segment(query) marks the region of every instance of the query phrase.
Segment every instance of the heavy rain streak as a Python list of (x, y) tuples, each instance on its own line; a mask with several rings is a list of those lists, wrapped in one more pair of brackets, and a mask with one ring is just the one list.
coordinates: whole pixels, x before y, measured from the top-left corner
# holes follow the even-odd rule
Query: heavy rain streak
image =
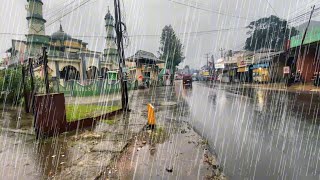
[(320, 180), (320, 0), (116, 0), (1, 0), (0, 35), (0, 180), (85, 179), (105, 180), (114, 179), (128, 180), (165, 179), (200, 180), (204, 179), (295, 180)]

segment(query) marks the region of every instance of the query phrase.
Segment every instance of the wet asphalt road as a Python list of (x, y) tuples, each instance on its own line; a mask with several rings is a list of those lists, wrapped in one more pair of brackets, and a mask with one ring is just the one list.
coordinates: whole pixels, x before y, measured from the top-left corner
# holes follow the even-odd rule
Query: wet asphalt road
[[(177, 82), (176, 87), (165, 87), (139, 91), (138, 96), (148, 100), (142, 102), (141, 106), (145, 107), (147, 102), (151, 103), (177, 101), (182, 101), (185, 106), (178, 108), (179, 113), (170, 115), (169, 111), (163, 117), (180, 116), (176, 119), (189, 120), (199, 134), (206, 137), (212, 150), (217, 154), (224, 168), (224, 173), (232, 179), (320, 179), (320, 130), (319, 126), (320, 122), (319, 115), (320, 95), (288, 93), (284, 91), (271, 91), (254, 88), (245, 88), (216, 86), (212, 87), (199, 83), (194, 83), (192, 89), (181, 89), (181, 82)], [(59, 163), (49, 160), (55, 152), (49, 153), (55, 149), (62, 150), (53, 146), (65, 147), (60, 143), (55, 141), (46, 143), (42, 146), (35, 144), (33, 136), (10, 133), (3, 133), (0, 137), (0, 175), (12, 175), (10, 179), (41, 179), (45, 167), (42, 162), (46, 164)], [(19, 123), (10, 120), (17, 118), (3, 115), (5, 121), (1, 121), (1, 126), (22, 129), (32, 126), (31, 118), (24, 118)], [(18, 113), (7, 111), (9, 116)], [(154, 93), (161, 90), (161, 93)]]
[(224, 173), (232, 179), (320, 179), (320, 143), (319, 110), (320, 95), (290, 93), (283, 91), (272, 91), (249, 88), (229, 87), (217, 86), (211, 87), (205, 84), (195, 82), (192, 89), (181, 89), (181, 82), (176, 82), (176, 92), (178, 96), (183, 97), (190, 110), (190, 119), (191, 123), (198, 132), (207, 138), (210, 146), (217, 154), (224, 169)]

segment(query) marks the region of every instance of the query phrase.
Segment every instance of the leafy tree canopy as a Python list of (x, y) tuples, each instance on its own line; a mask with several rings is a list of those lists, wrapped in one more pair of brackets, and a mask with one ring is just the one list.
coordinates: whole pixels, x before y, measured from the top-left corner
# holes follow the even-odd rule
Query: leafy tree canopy
[(289, 27), (287, 21), (279, 18), (279, 17), (272, 15), (268, 17), (261, 18), (255, 21), (253, 21), (247, 26), (248, 32), (247, 30), (247, 35), (249, 35), (245, 43), (245, 49), (251, 51), (258, 50), (264, 48), (277, 50), (281, 50), (284, 46), (284, 43), (291, 37), (299, 33), (298, 32), (294, 27)]
[(166, 68), (175, 71), (176, 67), (177, 66), (183, 61), (185, 57), (183, 55), (183, 45), (182, 45), (180, 40), (176, 35), (171, 25), (168, 25), (163, 28), (160, 41), (160, 47), (158, 53), (161, 59), (166, 61)]

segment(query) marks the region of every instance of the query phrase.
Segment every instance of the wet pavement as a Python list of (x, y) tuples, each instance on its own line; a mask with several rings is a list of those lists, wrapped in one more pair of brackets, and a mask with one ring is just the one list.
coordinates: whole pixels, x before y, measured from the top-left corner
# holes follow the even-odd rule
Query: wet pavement
[(136, 179), (211, 179), (219, 175), (219, 179), (226, 179), (218, 168), (218, 163), (216, 159), (207, 149), (206, 141), (201, 138), (198, 134), (193, 131), (191, 127), (184, 123), (178, 122), (171, 123), (171, 125), (167, 127), (159, 127), (154, 132), (148, 131), (141, 133), (117, 161), (115, 166), (109, 169), (109, 174), (106, 179), (121, 179), (125, 180)]
[[(8, 108), (4, 109), (0, 122), (0, 179), (94, 179), (104, 173), (107, 167), (115, 156), (121, 152), (129, 140), (135, 134), (141, 131), (147, 121), (142, 116), (146, 114), (146, 103), (143, 98), (137, 96), (141, 96), (140, 91), (136, 91), (131, 97), (130, 106), (132, 107), (132, 111), (129, 115), (121, 114), (101, 121), (94, 127), (62, 134), (56, 137), (38, 140), (36, 140), (33, 131), (33, 119), (32, 115), (23, 113), (20, 108)], [(106, 102), (97, 101), (92, 103), (103, 104), (110, 104), (110, 101)]]
[(319, 102), (320, 98), (318, 94), (308, 94), (290, 93), (286, 91), (272, 91), (255, 88), (235, 86), (212, 86), (195, 82), (192, 89), (182, 90), (178, 82), (176, 86), (177, 92), (185, 99), (189, 106), (190, 110), (191, 123), (200, 134), (206, 137), (212, 150), (216, 152), (220, 161), (224, 168), (224, 173), (231, 179), (320, 179), (320, 146), (319, 139), (320, 135)]
[[(175, 121), (178, 121), (180, 116), (185, 116), (185, 111), (182, 109), (177, 109), (173, 115), (173, 111), (166, 111), (177, 105), (178, 102), (172, 87), (158, 88), (134, 91), (130, 97), (130, 107), (132, 111), (128, 115), (120, 114), (114, 117), (99, 122), (95, 127), (84, 130), (79, 130), (72, 132), (62, 134), (56, 137), (38, 140), (35, 139), (33, 133), (33, 119), (32, 115), (23, 113), (20, 108), (12, 109), (5, 109), (0, 122), (1, 129), (0, 138), (0, 156), (1, 160), (0, 167), (0, 179), (95, 179), (104, 176), (109, 165), (123, 150), (127, 145), (131, 138), (135, 137), (145, 125), (147, 121), (147, 104), (151, 103), (155, 105), (159, 111), (166, 112), (157, 114), (157, 118), (162, 119), (171, 120), (176, 117)], [(112, 102), (100, 100), (109, 98), (98, 98), (97, 102), (91, 100), (87, 98), (88, 103), (107, 104), (113, 103)], [(167, 122), (159, 120), (157, 125), (162, 126), (167, 125)]]
[(145, 96), (151, 95), (151, 97), (156, 97), (153, 103), (156, 113), (156, 118), (157, 126), (155, 130), (145, 130), (140, 133), (133, 139), (135, 139), (116, 161), (114, 165), (109, 170), (105, 179), (121, 179), (125, 180), (134, 179), (215, 179), (226, 179), (222, 173), (217, 160), (208, 150), (207, 141), (197, 134), (188, 123), (189, 119), (188, 106), (177, 96), (173, 87), (163, 87), (153, 91), (146, 92)]
[[(178, 159), (171, 176), (166, 176), (165, 168), (170, 157), (174, 157), (178, 146), (183, 147), (193, 147), (201, 141), (200, 136), (194, 139), (195, 144), (186, 142), (182, 143), (184, 137), (192, 132), (185, 123), (190, 124), (198, 133), (206, 138), (211, 151), (216, 154), (225, 174), (231, 179), (320, 179), (319, 163), (320, 159), (320, 153), (319, 102), (320, 98), (318, 94), (302, 94), (248, 87), (232, 86), (212, 86), (195, 82), (192, 89), (183, 89), (178, 81), (174, 87), (161, 87), (150, 89), (134, 91), (131, 96), (130, 105), (132, 112), (128, 115), (120, 115), (99, 123), (91, 130), (77, 131), (63, 134), (58, 137), (37, 141), (32, 134), (32, 116), (21, 113), (19, 109), (4, 110), (0, 122), (1, 129), (0, 138), (0, 179), (80, 179), (102, 177), (109, 173), (107, 167), (112, 162), (120, 155), (130, 139), (135, 139), (146, 122), (147, 113), (146, 109), (147, 103), (152, 103), (157, 109), (157, 122), (160, 127), (165, 127), (168, 136), (164, 142), (157, 143), (156, 152), (167, 153), (169, 158), (157, 155), (153, 156), (149, 149), (154, 148), (154, 144), (148, 141), (140, 147), (139, 154), (135, 156), (140, 161), (159, 162), (155, 167), (162, 170), (156, 173), (146, 172), (138, 174), (141, 170), (135, 168), (136, 172), (129, 174), (129, 178), (133, 176), (147, 178), (146, 174), (154, 175), (159, 179), (167, 177), (172, 178), (196, 179), (199, 177), (195, 170), (190, 170), (190, 176), (186, 176), (184, 169), (176, 169), (187, 163)], [(193, 158), (194, 162), (199, 162), (202, 153), (198, 152), (193, 152), (195, 156), (199, 155), (199, 159)], [(186, 130), (186, 134), (181, 133), (176, 127)], [(136, 148), (144, 140), (138, 138)], [(105, 102), (99, 101), (96, 103), (101, 104)], [(182, 159), (189, 159), (181, 155)], [(200, 163), (193, 167), (200, 167)]]

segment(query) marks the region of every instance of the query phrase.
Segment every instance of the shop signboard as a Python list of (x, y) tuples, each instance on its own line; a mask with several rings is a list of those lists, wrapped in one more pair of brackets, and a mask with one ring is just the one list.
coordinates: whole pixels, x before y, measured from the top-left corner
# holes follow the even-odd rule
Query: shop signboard
[(238, 72), (242, 73), (240, 72), (246, 72), (250, 69), (247, 67), (239, 67), (237, 71)]
[(265, 68), (269, 67), (269, 63), (265, 63), (261, 64), (255, 64), (251, 67), (249, 68), (252, 69)]
[(223, 63), (217, 63), (216, 65), (215, 63), (215, 68), (218, 69), (224, 69), (225, 68), (225, 64)]
[[(314, 42), (320, 41), (320, 28), (318, 27), (316, 28), (314, 28), (308, 31), (306, 35), (305, 40), (304, 39), (303, 45), (308, 44)], [(290, 42), (290, 48), (292, 48), (300, 46), (302, 39), (303, 35), (301, 32), (299, 35), (291, 37)]]
[(116, 80), (114, 81), (118, 80), (118, 72), (114, 71), (108, 71), (108, 79), (111, 80)]
[(283, 66), (283, 74), (289, 74), (290, 72), (290, 67), (289, 66), (285, 66), (284, 68)]
[(204, 76), (209, 76), (209, 71), (203, 71), (202, 74)]

